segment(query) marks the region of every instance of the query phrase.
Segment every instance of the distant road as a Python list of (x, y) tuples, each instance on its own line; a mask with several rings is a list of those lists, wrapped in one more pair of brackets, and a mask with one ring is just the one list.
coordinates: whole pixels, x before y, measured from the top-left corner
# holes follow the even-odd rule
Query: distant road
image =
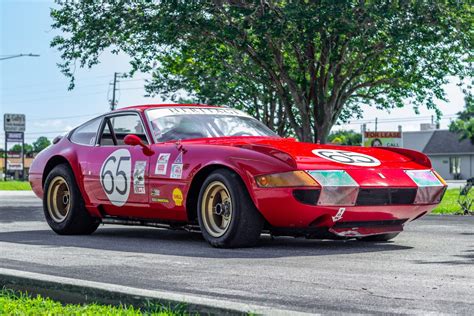
[(464, 187), (466, 184), (466, 180), (449, 180), (451, 181), (447, 181), (448, 187), (450, 189), (458, 189)]
[(151, 290), (163, 290), (301, 311), (318, 313), (435, 313), (472, 315), (474, 311), (474, 217), (446, 216), (430, 216), (406, 226), (406, 231), (391, 243), (372, 244), (354, 241), (321, 241), (287, 238), (263, 238), (259, 248), (229, 250), (212, 248), (197, 234), (156, 229), (113, 226), (100, 227), (92, 236), (58, 236), (51, 231), (44, 220), (40, 201), (28, 193), (0, 193), (0, 267), (134, 287)]

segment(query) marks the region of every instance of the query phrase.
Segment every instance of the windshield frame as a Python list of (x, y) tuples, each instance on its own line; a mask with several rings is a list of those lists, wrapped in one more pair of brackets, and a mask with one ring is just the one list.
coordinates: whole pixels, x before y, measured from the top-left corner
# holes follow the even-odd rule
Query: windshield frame
[[(217, 110), (228, 110), (230, 113), (227, 114), (227, 116), (232, 116), (246, 118), (254, 120), (261, 124), (264, 127), (275, 135), (270, 135), (228, 136), (206, 137), (193, 138), (181, 139), (179, 141), (193, 140), (200, 139), (224, 138), (231, 137), (260, 137), (258, 138), (267, 137), (274, 137), (279, 138), (280, 136), (273, 131), (264, 124), (250, 115), (244, 112), (237, 109), (223, 107), (205, 106), (195, 106), (197, 107), (189, 106), (177, 106), (175, 107), (161, 107), (149, 108), (144, 111), (145, 116), (147, 123), (151, 136), (155, 144), (162, 143), (178, 141), (178, 140), (161, 141), (156, 138), (154, 131), (152, 122), (150, 118), (149, 112), (154, 110), (167, 109), (177, 110), (177, 114), (179, 114), (179, 110), (192, 109), (198, 110), (202, 109)], [(212, 116), (212, 113), (207, 114)], [(184, 112), (183, 115), (187, 115)], [(191, 115), (193, 113), (188, 113)]]

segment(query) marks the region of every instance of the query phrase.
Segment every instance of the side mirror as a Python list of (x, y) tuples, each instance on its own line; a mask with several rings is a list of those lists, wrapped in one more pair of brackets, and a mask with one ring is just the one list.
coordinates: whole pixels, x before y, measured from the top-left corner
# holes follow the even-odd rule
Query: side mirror
[(143, 149), (143, 153), (148, 156), (152, 156), (155, 152), (148, 146), (142, 142), (142, 141), (138, 136), (131, 134), (125, 136), (124, 141), (125, 144), (131, 146), (141, 146)]

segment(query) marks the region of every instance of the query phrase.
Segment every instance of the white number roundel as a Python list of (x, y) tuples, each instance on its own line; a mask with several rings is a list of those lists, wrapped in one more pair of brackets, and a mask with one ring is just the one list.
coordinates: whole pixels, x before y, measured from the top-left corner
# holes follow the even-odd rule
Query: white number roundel
[(375, 167), (380, 165), (382, 163), (378, 159), (374, 158), (374, 157), (359, 153), (342, 150), (322, 149), (312, 150), (312, 153), (322, 158), (339, 163), (357, 166), (370, 167)]
[(121, 207), (127, 202), (130, 193), (131, 173), (131, 157), (130, 152), (126, 149), (119, 149), (110, 154), (104, 162), (101, 168), (100, 175), (100, 182), (103, 189), (111, 203), (116, 206)]

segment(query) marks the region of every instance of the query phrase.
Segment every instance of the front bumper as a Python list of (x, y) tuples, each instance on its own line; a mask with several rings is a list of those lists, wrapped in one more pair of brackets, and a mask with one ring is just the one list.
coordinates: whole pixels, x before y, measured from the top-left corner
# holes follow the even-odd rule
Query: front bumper
[(297, 229), (326, 229), (336, 235), (343, 237), (359, 237), (385, 233), (399, 232), (403, 230), (403, 225), (429, 213), (436, 207), (437, 203), (429, 204), (383, 205), (369, 205), (329, 206), (302, 204), (293, 194), (294, 188), (283, 188), (263, 189), (255, 188), (254, 192), (257, 207), (269, 224), (274, 228)]

